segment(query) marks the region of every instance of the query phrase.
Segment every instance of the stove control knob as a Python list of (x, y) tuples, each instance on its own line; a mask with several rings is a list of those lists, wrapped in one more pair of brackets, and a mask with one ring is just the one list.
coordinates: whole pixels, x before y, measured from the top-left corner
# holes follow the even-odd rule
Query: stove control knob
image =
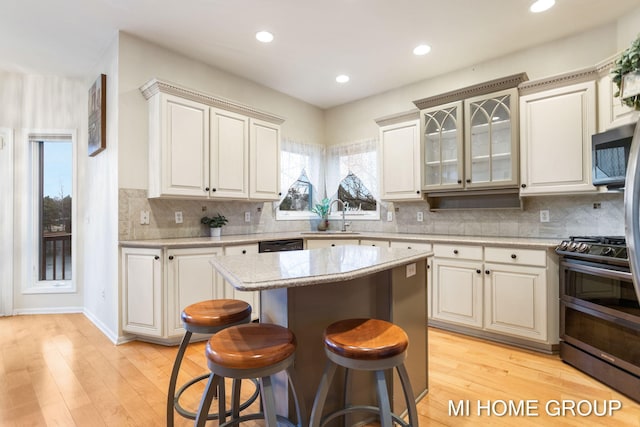
[(568, 241), (562, 241), (559, 245), (557, 249), (562, 251), (567, 250), (569, 243)]
[(586, 253), (590, 249), (590, 245), (589, 245), (585, 243), (578, 244), (577, 251), (581, 253)]
[(579, 243), (573, 242), (571, 243), (570, 243), (567, 249), (569, 251), (573, 252), (577, 250), (578, 244)]
[(604, 256), (613, 256), (615, 251), (614, 250), (612, 247), (607, 247), (603, 249), (601, 254)]

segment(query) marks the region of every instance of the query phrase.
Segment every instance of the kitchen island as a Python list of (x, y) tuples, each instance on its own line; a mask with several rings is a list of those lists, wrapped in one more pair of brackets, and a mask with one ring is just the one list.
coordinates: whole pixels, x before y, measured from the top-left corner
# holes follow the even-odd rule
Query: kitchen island
[[(348, 245), (299, 251), (264, 253), (252, 255), (214, 257), (211, 263), (226, 280), (239, 290), (260, 292), (260, 321), (278, 324), (290, 328), (296, 336), (298, 345), (296, 356), (295, 368), (300, 384), (301, 396), (309, 413), (326, 360), (323, 349), (322, 334), (325, 327), (335, 321), (347, 318), (376, 318), (391, 321), (406, 330), (410, 341), (406, 363), (415, 396), (419, 399), (427, 393), (427, 340), (426, 259), (432, 252), (421, 250)], [(356, 402), (365, 401), (374, 402), (374, 389), (367, 375), (354, 375), (354, 386), (351, 394)], [(393, 378), (393, 410), (402, 413), (405, 407), (398, 379)], [(334, 382), (334, 392), (330, 392), (325, 409), (330, 410), (340, 403), (342, 385), (339, 380)], [(286, 393), (286, 380), (282, 377), (276, 382), (281, 393)], [(278, 399), (280, 404), (286, 404), (286, 399)]]

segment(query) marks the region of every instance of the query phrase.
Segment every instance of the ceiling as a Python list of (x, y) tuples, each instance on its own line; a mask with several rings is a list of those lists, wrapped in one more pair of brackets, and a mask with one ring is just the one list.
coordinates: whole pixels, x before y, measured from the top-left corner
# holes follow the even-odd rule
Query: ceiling
[[(331, 107), (475, 64), (531, 46), (557, 39), (614, 21), (628, 11), (638, 7), (638, 0), (557, 0), (555, 8), (540, 14), (531, 14), (527, 9), (532, 0), (177, 0), (1, 0), (0, 5), (0, 69), (25, 73), (52, 74), (71, 77), (88, 75), (119, 29), (323, 108)], [(275, 35), (275, 40), (268, 45), (256, 41), (255, 32), (266, 29)], [(419, 57), (412, 54), (413, 48), (420, 43), (432, 45), (432, 53)], [(346, 84), (335, 83), (337, 74), (348, 74), (352, 79)]]

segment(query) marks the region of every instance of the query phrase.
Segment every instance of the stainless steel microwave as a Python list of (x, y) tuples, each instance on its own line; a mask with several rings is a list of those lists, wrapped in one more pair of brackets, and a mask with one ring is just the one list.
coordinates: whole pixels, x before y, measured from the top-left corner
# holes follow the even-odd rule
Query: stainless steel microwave
[(631, 144), (636, 124), (633, 123), (610, 129), (604, 132), (592, 135), (592, 177), (593, 185), (607, 185), (609, 189), (620, 189), (624, 188), (626, 171)]

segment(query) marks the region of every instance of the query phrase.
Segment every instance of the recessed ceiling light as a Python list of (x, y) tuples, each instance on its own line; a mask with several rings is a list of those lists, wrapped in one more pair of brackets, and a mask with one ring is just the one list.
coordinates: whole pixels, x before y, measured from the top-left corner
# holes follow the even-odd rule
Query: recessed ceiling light
[(530, 7), (530, 11), (534, 13), (538, 13), (543, 12), (549, 9), (555, 5), (555, 0), (536, 0)]
[(273, 41), (274, 37), (273, 34), (267, 31), (260, 31), (256, 33), (256, 39), (261, 42), (265, 43), (269, 43)]
[(343, 75), (338, 75), (336, 78), (336, 82), (341, 83), (346, 83), (350, 80), (349, 76), (342, 74)]
[(418, 55), (419, 56), (424, 55), (430, 52), (431, 48), (429, 45), (424, 44), (416, 46), (413, 51), (414, 55)]

